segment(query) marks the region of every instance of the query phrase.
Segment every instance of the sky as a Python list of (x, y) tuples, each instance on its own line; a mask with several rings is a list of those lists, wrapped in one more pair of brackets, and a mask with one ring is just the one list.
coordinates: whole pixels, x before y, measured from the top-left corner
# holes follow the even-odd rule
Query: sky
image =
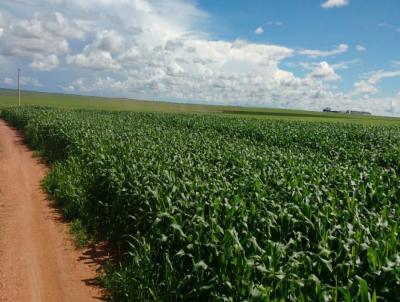
[(365, 110), (377, 115), (400, 116), (400, 0), (390, 0), (180, 0), (0, 0), (0, 88), (16, 88), (16, 68), (22, 69), (22, 87), (30, 90), (194, 103), (317, 110), (330, 107), (334, 110)]

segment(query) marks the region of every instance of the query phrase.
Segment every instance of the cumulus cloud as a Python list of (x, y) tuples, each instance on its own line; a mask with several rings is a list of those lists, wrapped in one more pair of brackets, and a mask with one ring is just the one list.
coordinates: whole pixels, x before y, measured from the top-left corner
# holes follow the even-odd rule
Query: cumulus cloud
[(32, 69), (40, 71), (50, 71), (58, 67), (59, 63), (58, 57), (55, 55), (51, 55), (45, 56), (41, 55), (37, 55), (36, 57), (35, 55), (33, 62), (29, 65)]
[(0, 54), (6, 56), (25, 58), (33, 59), (30, 65), (33, 69), (44, 71), (48, 71), (57, 67), (59, 63), (56, 55), (69, 52), (69, 46), (68, 39), (84, 39), (84, 32), (71, 22), (64, 18), (62, 14), (57, 12), (48, 14), (35, 14), (32, 19), (18, 21), (2, 29), (0, 37)]
[(117, 70), (121, 68), (120, 64), (113, 58), (113, 54), (119, 54), (125, 50), (124, 43), (125, 43), (124, 39), (120, 34), (113, 30), (103, 30), (97, 33), (92, 43), (86, 45), (81, 53), (73, 55), (68, 55), (66, 59), (66, 63), (80, 67), (85, 68), (100, 70)]
[(66, 61), (69, 64), (84, 68), (99, 70), (117, 70), (122, 67), (115, 61), (110, 52), (96, 49), (92, 49), (86, 46), (82, 53), (75, 55), (71, 55), (67, 56)]
[(321, 62), (315, 66), (310, 74), (310, 76), (314, 78), (318, 78), (322, 79), (326, 81), (337, 81), (341, 79), (339, 75), (337, 75), (333, 67), (329, 65), (326, 61), (322, 61), (324, 62)]
[(328, 0), (321, 5), (321, 7), (327, 9), (337, 7), (341, 7), (345, 6), (349, 4), (349, 0)]
[(183, 76), (184, 74), (184, 68), (178, 64), (176, 63), (178, 62), (172, 62), (167, 68), (167, 74), (171, 76)]
[(302, 55), (306, 56), (310, 58), (326, 57), (333, 56), (335, 55), (344, 53), (348, 51), (349, 47), (347, 44), (341, 44), (337, 46), (332, 50), (328, 51), (316, 50), (304, 49), (299, 51), (299, 54)]
[(93, 47), (99, 50), (106, 51), (111, 53), (115, 52), (119, 52), (123, 49), (124, 45), (124, 41), (122, 37), (116, 31), (112, 30), (104, 30), (98, 33), (97, 32), (96, 38), (93, 43)]
[(41, 33), (46, 35), (50, 35), (54, 37), (60, 37), (80, 39), (84, 38), (85, 34), (75, 23), (68, 20), (62, 14), (58, 12), (46, 14), (36, 14), (35, 18), (30, 22), (24, 25), (29, 25), (37, 28), (38, 32), (37, 34)]
[(256, 35), (260, 35), (264, 33), (264, 31), (263, 27), (257, 27), (254, 32)]

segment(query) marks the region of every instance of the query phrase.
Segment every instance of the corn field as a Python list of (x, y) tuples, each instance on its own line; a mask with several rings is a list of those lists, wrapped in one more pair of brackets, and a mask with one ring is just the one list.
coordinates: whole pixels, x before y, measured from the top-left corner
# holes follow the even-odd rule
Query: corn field
[(109, 269), (104, 281), (112, 301), (400, 301), (400, 127), (312, 122), (273, 121), (219, 116), (87, 111), (67, 111), (43, 108), (13, 108), (2, 111), (2, 118), (22, 131), (28, 144), (41, 152), (51, 162), (51, 170), (44, 183), (49, 194), (59, 205), (68, 219), (81, 221), (88, 233), (95, 238), (106, 240), (122, 253), (120, 262)]

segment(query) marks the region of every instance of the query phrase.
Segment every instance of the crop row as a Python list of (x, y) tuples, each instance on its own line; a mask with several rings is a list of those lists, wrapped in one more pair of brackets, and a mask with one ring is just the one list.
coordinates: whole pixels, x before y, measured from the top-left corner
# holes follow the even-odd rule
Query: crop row
[(15, 108), (2, 111), (2, 117), (23, 132), (28, 143), (42, 152), (52, 162), (52, 169), (46, 180), (46, 188), (70, 220), (79, 219), (91, 235), (108, 241), (123, 253), (120, 264), (107, 274), (106, 285), (115, 301), (373, 301), (400, 299), (400, 243), (398, 239), (400, 222), (400, 127), (274, 121), (214, 116), (84, 111), (66, 111), (42, 108)]

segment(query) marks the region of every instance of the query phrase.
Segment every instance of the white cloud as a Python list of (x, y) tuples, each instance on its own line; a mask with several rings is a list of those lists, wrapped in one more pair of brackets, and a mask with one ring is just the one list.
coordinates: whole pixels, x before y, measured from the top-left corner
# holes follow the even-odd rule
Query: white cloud
[(357, 93), (366, 94), (375, 94), (379, 92), (380, 91), (376, 88), (375, 84), (371, 83), (368, 81), (367, 81), (361, 80), (363, 81), (359, 81), (354, 84), (354, 88)]
[(396, 77), (400, 77), (400, 70), (388, 71), (380, 70), (378, 71), (373, 73), (368, 81), (374, 84), (376, 84), (382, 80), (382, 79)]
[(264, 33), (264, 29), (261, 27), (257, 27), (254, 32), (256, 35), (260, 35)]
[(300, 55), (304, 55), (310, 57), (308, 58), (326, 57), (333, 56), (339, 54), (341, 54), (347, 52), (349, 47), (348, 46), (347, 44), (341, 44), (337, 46), (332, 50), (328, 51), (314, 50), (305, 49), (301, 50), (298, 52)]
[(366, 47), (365, 47), (362, 45), (356, 45), (356, 50), (359, 52), (365, 52), (367, 50)]
[(315, 66), (310, 74), (311, 77), (316, 78), (322, 79), (326, 81), (337, 81), (341, 79), (339, 75), (337, 75), (333, 67), (329, 65), (326, 61), (322, 61), (324, 62), (321, 62)]
[(355, 93), (374, 94), (378, 93), (379, 91), (377, 87), (376, 87), (379, 82), (386, 78), (400, 77), (400, 70), (388, 71), (380, 70), (370, 74), (368, 79), (366, 80), (362, 80), (354, 84), (354, 89)]
[(336, 69), (343, 69), (347, 68), (347, 64), (351, 64), (347, 62), (343, 62), (335, 64), (329, 64), (326, 60), (318, 63), (302, 62), (299, 63), (298, 66), (309, 72), (306, 74), (306, 78), (314, 80), (318, 80), (326, 82), (338, 81), (342, 78), (336, 73)]
[(327, 9), (337, 7), (341, 7), (345, 6), (349, 4), (349, 0), (328, 0), (320, 6), (323, 6), (321, 7)]
[[(32, 77), (26, 76), (21, 76), (20, 81), (21, 86), (28, 86), (37, 87), (41, 87), (43, 86), (38, 79)], [(4, 77), (2, 83), (9, 86), (13, 85), (17, 85), (17, 80), (13, 78), (9, 77)]]
[(400, 97), (387, 97), (365, 98), (364, 100), (360, 101), (360, 108), (356, 108), (357, 111), (357, 109), (362, 110), (366, 110), (372, 112), (376, 115), (397, 116), (399, 115), (400, 109)]
[(50, 71), (58, 67), (59, 63), (58, 57), (55, 55), (50, 55), (46, 56), (40, 55), (36, 55), (32, 63), (29, 65), (32, 69), (40, 71)]
[(7, 85), (12, 85), (14, 84), (14, 80), (12, 78), (6, 77), (3, 79), (3, 83)]
[(177, 76), (183, 76), (185, 71), (183, 67), (178, 64), (176, 63), (178, 62), (172, 62), (167, 68), (167, 73), (168, 75), (176, 77)]
[[(100, 70), (117, 70), (121, 68), (121, 66), (113, 56), (118, 55), (125, 51), (125, 44), (131, 38), (125, 38), (114, 30), (102, 30), (97, 32), (93, 41), (89, 44), (85, 46), (82, 52), (75, 55), (68, 55), (65, 61), (69, 64), (84, 68)], [(124, 54), (125, 60), (133, 54)], [(127, 48), (131, 51), (132, 51), (132, 48)]]
[(75, 55), (71, 55), (67, 56), (66, 61), (68, 63), (79, 67), (97, 70), (116, 70), (121, 68), (118, 62), (115, 61), (110, 52), (94, 49), (89, 48), (91, 47), (86, 47), (82, 53)]
[(106, 51), (111, 53), (116, 52), (120, 52), (124, 47), (124, 42), (123, 38), (120, 34), (113, 30), (105, 30), (98, 33), (97, 32), (96, 38), (93, 44), (94, 44), (93, 47), (99, 50)]
[(32, 66), (38, 66), (40, 60), (43, 61), (42, 57), (48, 57), (47, 61), (51, 58), (53, 66), (55, 62), (54, 55), (65, 53), (69, 52), (69, 46), (68, 39), (83, 39), (84, 33), (74, 23), (67, 20), (59, 13), (52, 13), (50, 14), (35, 14), (33, 18), (28, 20), (23, 20), (15, 22), (7, 27), (3, 28), (2, 35), (0, 35), (0, 54), (8, 56), (33, 59)]
[(59, 12), (55, 12), (48, 14), (36, 14), (35, 19), (30, 22), (30, 26), (37, 26), (39, 30), (56, 37), (61, 37), (79, 39), (83, 39), (85, 35), (84, 31), (81, 30), (75, 23), (68, 20)]

